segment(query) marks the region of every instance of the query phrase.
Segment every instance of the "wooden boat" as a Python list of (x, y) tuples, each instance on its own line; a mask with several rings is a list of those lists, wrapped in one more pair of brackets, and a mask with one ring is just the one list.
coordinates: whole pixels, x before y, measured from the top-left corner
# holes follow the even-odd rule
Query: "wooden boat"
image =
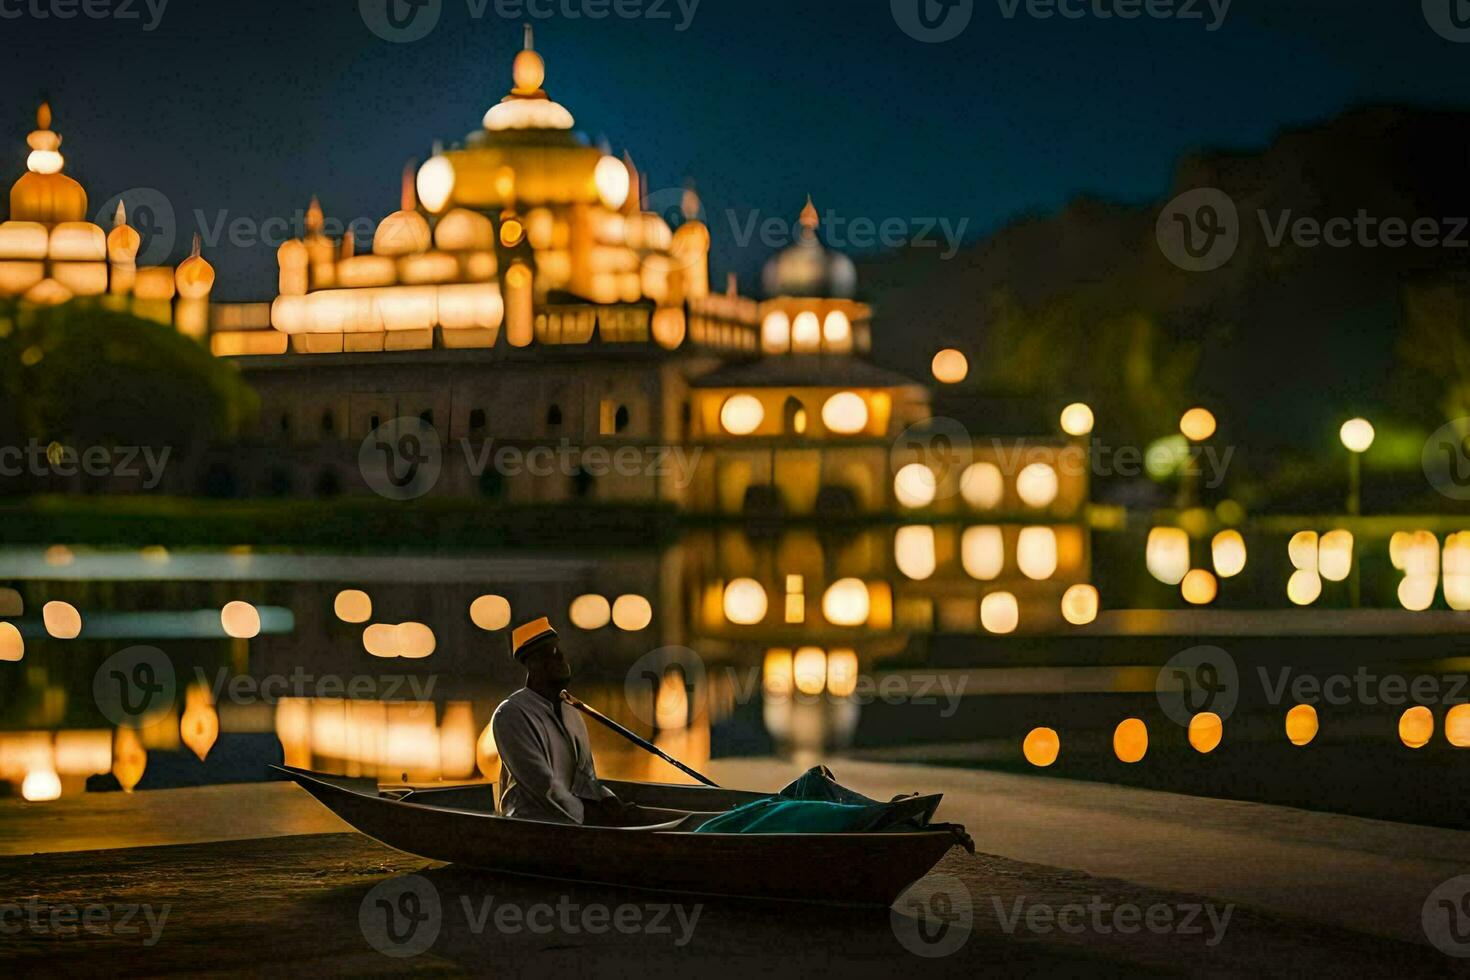
[[(842, 834), (707, 834), (673, 829), (668, 825), (638, 828), (606, 828), (508, 818), (495, 813), (492, 785), (379, 791), (376, 780), (327, 775), (292, 767), (276, 766), (349, 825), (385, 845), (423, 858), (497, 872), (599, 884), (744, 898), (788, 900), (885, 907), (930, 870), (958, 840), (950, 829)], [(770, 794), (697, 786), (604, 780), (621, 799), (651, 807), (707, 812), (727, 810)]]

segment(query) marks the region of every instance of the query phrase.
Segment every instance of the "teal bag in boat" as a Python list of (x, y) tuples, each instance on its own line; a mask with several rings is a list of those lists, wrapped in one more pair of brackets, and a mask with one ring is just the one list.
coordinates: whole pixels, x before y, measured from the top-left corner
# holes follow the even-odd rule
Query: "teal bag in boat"
[(900, 797), (886, 803), (873, 800), (838, 784), (824, 766), (817, 766), (810, 770), (774, 796), (743, 805), (709, 819), (696, 829), (698, 833), (778, 834), (783, 833), (849, 833), (894, 830), (919, 830), (927, 827), (941, 799), (941, 795)]

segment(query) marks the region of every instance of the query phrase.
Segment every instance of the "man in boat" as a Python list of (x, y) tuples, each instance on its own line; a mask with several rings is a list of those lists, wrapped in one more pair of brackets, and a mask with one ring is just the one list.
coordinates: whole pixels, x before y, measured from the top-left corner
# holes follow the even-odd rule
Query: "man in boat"
[(517, 627), (512, 634), (512, 656), (527, 670), (526, 684), (499, 705), (490, 722), (500, 759), (499, 804), (501, 813), (509, 817), (567, 823), (622, 826), (657, 822), (664, 815), (622, 802), (597, 777), (586, 727), (580, 713), (559, 698), (571, 676), (571, 668), (548, 618), (542, 617)]

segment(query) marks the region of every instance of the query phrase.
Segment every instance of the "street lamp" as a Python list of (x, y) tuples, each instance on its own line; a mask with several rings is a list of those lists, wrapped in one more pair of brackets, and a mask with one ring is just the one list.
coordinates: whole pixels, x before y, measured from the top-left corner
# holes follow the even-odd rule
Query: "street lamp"
[(1350, 515), (1357, 516), (1361, 513), (1361, 457), (1371, 446), (1375, 437), (1374, 427), (1366, 419), (1359, 417), (1344, 422), (1339, 433), (1342, 444), (1349, 451), (1350, 483), (1347, 508)]
[[(1217, 421), (1214, 415), (1208, 410), (1202, 407), (1194, 407), (1185, 412), (1180, 421), (1179, 426), (1180, 433), (1192, 444), (1201, 444), (1208, 440), (1217, 432)], [(1199, 471), (1192, 450), (1186, 459), (1185, 470), (1181, 478), (1177, 504), (1181, 509), (1194, 506), (1197, 501), (1197, 486)]]

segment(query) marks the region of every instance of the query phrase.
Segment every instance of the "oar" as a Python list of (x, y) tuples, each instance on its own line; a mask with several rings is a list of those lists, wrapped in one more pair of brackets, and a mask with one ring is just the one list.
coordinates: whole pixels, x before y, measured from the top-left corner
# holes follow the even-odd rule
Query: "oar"
[(579, 700), (564, 689), (559, 695), (562, 701), (592, 718), (695, 779), (710, 787), (719, 788), (715, 782), (661, 750), (653, 744)]

